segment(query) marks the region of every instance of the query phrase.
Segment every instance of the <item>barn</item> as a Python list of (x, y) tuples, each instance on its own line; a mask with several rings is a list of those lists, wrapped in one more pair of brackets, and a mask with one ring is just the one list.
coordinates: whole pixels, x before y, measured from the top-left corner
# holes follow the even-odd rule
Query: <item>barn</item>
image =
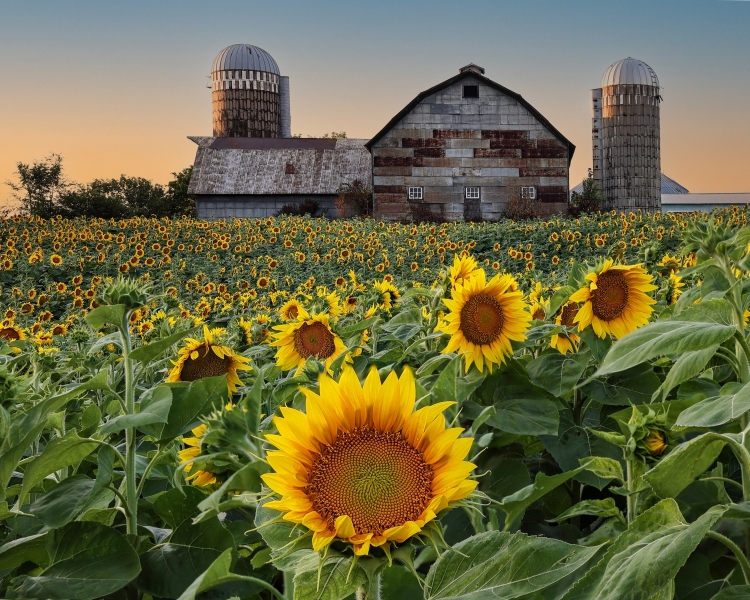
[(566, 211), (569, 185), (569, 167), (575, 148), (545, 117), (520, 95), (485, 77), (483, 68), (470, 64), (460, 69), (459, 74), (419, 94), (385, 125), (366, 145), (372, 156), (372, 175), (375, 217), (386, 220), (409, 220), (417, 218), (437, 218), (454, 221), (459, 220), (498, 219), (502, 217), (507, 203), (514, 199), (526, 199), (536, 203), (539, 214), (549, 214)]

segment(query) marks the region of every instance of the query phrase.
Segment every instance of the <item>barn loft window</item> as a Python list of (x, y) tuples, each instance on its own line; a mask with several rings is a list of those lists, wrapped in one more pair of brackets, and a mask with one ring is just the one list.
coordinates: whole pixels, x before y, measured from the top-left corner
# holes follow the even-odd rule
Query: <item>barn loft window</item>
[(465, 199), (480, 199), (480, 187), (465, 187)]
[(407, 187), (408, 197), (409, 200), (423, 200), (423, 187)]
[(521, 187), (521, 199), (536, 200), (537, 196), (535, 187), (529, 187), (523, 186), (525, 187)]
[(285, 172), (287, 174), (295, 174), (295, 169), (293, 164), (287, 162)]
[(478, 85), (463, 85), (463, 98), (479, 98), (479, 90)]

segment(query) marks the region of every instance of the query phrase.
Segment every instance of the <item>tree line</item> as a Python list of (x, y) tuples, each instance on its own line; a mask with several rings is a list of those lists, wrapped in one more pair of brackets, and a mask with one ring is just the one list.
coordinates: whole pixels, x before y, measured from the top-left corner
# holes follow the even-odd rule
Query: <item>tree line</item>
[(46, 219), (59, 215), (67, 218), (86, 217), (113, 218), (117, 219), (138, 216), (170, 217), (184, 215), (195, 216), (195, 197), (187, 194), (192, 166), (172, 174), (173, 178), (167, 185), (156, 184), (145, 178), (121, 175), (119, 179), (95, 179), (86, 185), (71, 181), (66, 177), (63, 166), (63, 158), (58, 154), (54, 154), (29, 164), (21, 162), (16, 164), (15, 180), (6, 182), (13, 191), (13, 198), (18, 202), (20, 213), (31, 216), (38, 216)]

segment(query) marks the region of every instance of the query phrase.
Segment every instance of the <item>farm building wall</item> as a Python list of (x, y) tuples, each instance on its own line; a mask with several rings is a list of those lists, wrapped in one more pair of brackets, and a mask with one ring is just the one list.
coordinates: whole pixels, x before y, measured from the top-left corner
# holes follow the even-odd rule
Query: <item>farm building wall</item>
[[(520, 196), (522, 187), (535, 187), (539, 213), (550, 214), (567, 210), (570, 147), (554, 134), (520, 102), (489, 84), (487, 79), (473, 76), (464, 77), (424, 98), (383, 135), (371, 144), (375, 217), (389, 220), (410, 220), (420, 208), (408, 200), (408, 186), (422, 187), (424, 207), (448, 220), (501, 218), (507, 202)], [(465, 200), (465, 189), (469, 186), (480, 186), (480, 200)], [(478, 97), (465, 98), (463, 90), (466, 85), (478, 85)]]
[(263, 218), (276, 215), (287, 204), (298, 205), (309, 199), (316, 201), (318, 205), (318, 216), (325, 216), (332, 218), (337, 217), (337, 210), (335, 205), (336, 195), (242, 195), (227, 194), (223, 195), (201, 195), (196, 197), (196, 210), (197, 218), (207, 220), (238, 218)]

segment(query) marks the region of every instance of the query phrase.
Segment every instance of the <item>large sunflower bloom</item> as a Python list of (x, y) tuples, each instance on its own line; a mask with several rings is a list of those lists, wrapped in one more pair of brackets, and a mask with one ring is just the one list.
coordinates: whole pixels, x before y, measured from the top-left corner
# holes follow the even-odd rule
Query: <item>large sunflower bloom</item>
[[(182, 438), (182, 442), (186, 444), (188, 447), (177, 452), (178, 456), (182, 464), (187, 463), (184, 468), (184, 473), (190, 473), (194, 464), (190, 462), (199, 456), (201, 452), (201, 445), (202, 439), (206, 432), (207, 428), (207, 424), (202, 424), (191, 430), (194, 437), (190, 437)], [(207, 486), (217, 482), (215, 475), (207, 471), (201, 470), (197, 470), (187, 477), (187, 481), (192, 481), (193, 485), (201, 487)]]
[[(550, 346), (557, 349), (560, 353), (565, 354), (577, 351), (578, 344), (581, 340), (578, 336), (572, 333), (568, 333), (568, 335), (555, 334), (551, 336), (550, 342)], [(578, 303), (569, 301), (561, 309), (555, 319), (555, 324), (567, 327), (572, 327), (576, 324), (574, 320), (579, 310)]]
[(26, 339), (25, 333), (19, 328), (12, 325), (0, 325), (0, 340), (11, 342)]
[(487, 283), (484, 269), (480, 269), (471, 277), (462, 284), (457, 284), (452, 291), (452, 299), (442, 300), (450, 311), (445, 317), (445, 321), (436, 326), (436, 330), (449, 334), (451, 338), (443, 352), (444, 354), (457, 351), (464, 354), (467, 370), (473, 362), (481, 372), (485, 363), (491, 373), (493, 364), (503, 364), (506, 356), (512, 355), (511, 341), (522, 341), (526, 340), (525, 333), (530, 327), (531, 316), (523, 299), (523, 292), (513, 290), (515, 282), (512, 276), (505, 274), (497, 274)]
[(325, 364), (326, 369), (329, 369), (332, 363), (341, 353), (346, 351), (346, 347), (340, 337), (333, 332), (330, 326), (328, 314), (322, 313), (316, 314), (311, 316), (303, 311), (301, 318), (291, 323), (273, 327), (278, 332), (273, 335), (273, 340), (270, 345), (278, 348), (276, 355), (277, 365), (283, 370), (289, 370), (295, 368), (301, 370), (308, 358), (313, 357)]
[(655, 301), (646, 293), (658, 289), (652, 283), (652, 276), (644, 269), (638, 265), (614, 265), (609, 258), (601, 267), (585, 276), (589, 284), (571, 295), (570, 301), (584, 303), (580, 308), (574, 320), (580, 332), (591, 324), (599, 338), (605, 338), (608, 333), (619, 339), (638, 328), (648, 323)]
[(230, 393), (236, 392), (237, 386), (242, 384), (237, 371), (252, 369), (248, 364), (249, 359), (236, 353), (230, 348), (214, 343), (214, 336), (219, 330), (210, 330), (204, 325), (204, 341), (186, 337), (185, 346), (178, 352), (178, 361), (172, 361), (174, 366), (170, 372), (167, 382), (193, 381), (204, 378), (222, 375), (227, 375), (227, 386)]
[(382, 383), (376, 369), (372, 369), (363, 386), (352, 368), (346, 368), (338, 383), (324, 375), (320, 380), (320, 395), (304, 388), (306, 413), (287, 407), (280, 407), (283, 416), (274, 420), (280, 435), (265, 435), (269, 442), (279, 450), (268, 453), (267, 460), (275, 472), (261, 476), (263, 481), (282, 498), (266, 503), (266, 507), (283, 512), (283, 520), (304, 525), (313, 532), (312, 546), (317, 552), (338, 538), (352, 544), (356, 555), (367, 555), (371, 546), (378, 547), (392, 542), (400, 543), (417, 534), (445, 508), (471, 494), (478, 482), (466, 478), (476, 466), (464, 460), (472, 446), (473, 438), (459, 438), (462, 428), (447, 429), (442, 411), (453, 403), (443, 402), (414, 411), (416, 384), (411, 370), (407, 366), (399, 379), (393, 371)]

